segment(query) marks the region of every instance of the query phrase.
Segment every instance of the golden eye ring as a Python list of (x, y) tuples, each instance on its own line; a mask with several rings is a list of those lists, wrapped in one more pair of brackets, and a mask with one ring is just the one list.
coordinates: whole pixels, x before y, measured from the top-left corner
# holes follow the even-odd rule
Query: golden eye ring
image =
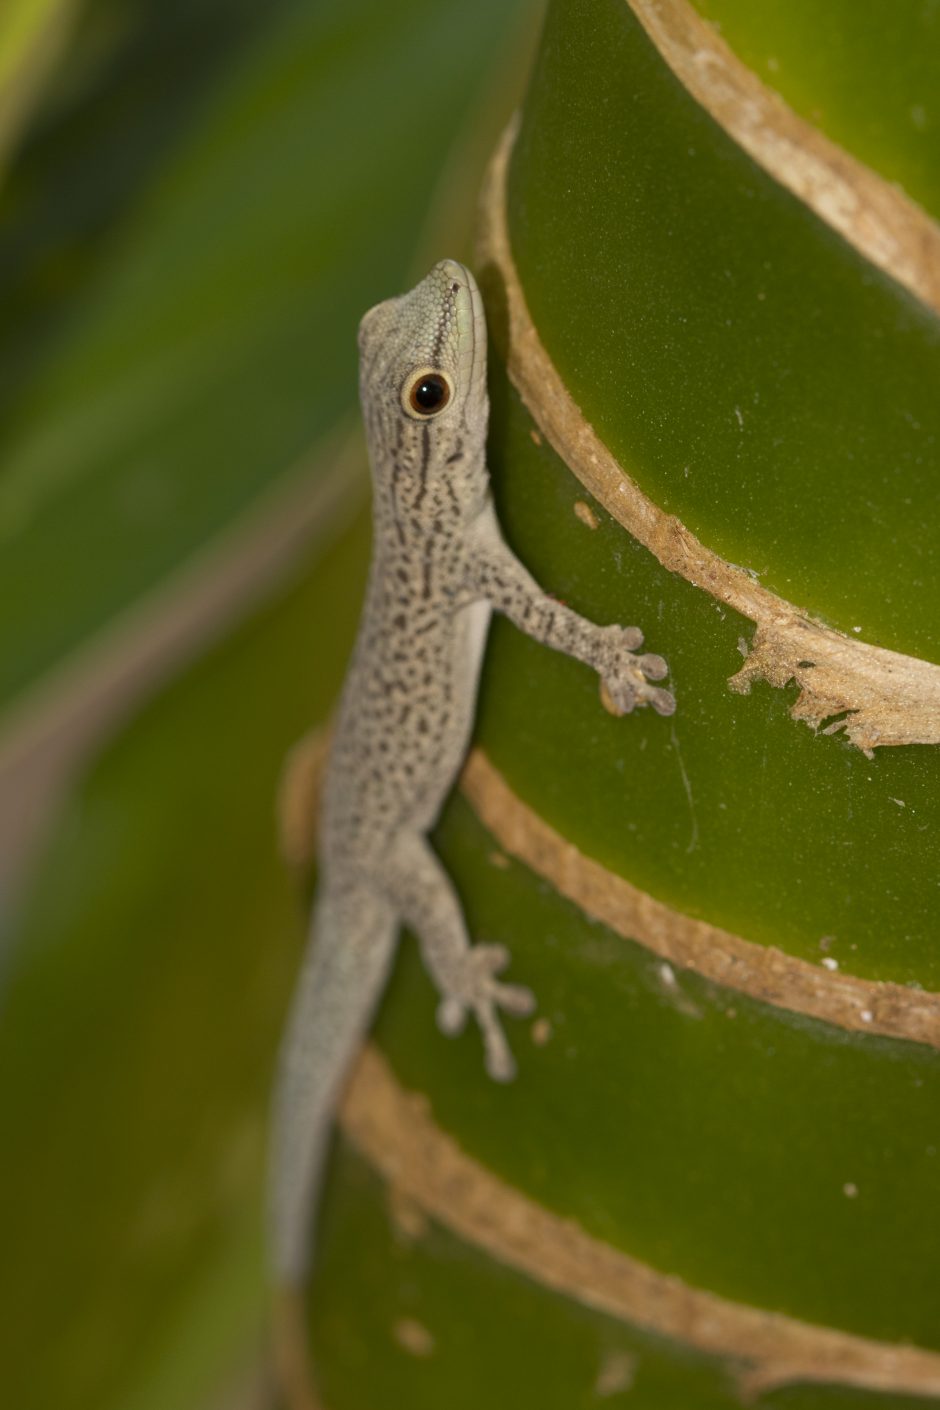
[(402, 390), (401, 400), (403, 408), (408, 415), (418, 420), (428, 420), (439, 414), (451, 401), (453, 394), (453, 386), (447, 374), (438, 369), (428, 367), (421, 369), (409, 377)]

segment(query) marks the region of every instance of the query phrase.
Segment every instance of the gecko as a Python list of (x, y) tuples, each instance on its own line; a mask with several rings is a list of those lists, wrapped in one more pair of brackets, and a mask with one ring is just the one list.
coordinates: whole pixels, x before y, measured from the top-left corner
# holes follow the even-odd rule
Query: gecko
[(444, 259), (412, 290), (367, 311), (359, 327), (360, 395), (373, 483), (373, 549), (366, 596), (351, 663), (342, 689), (324, 782), (318, 833), (318, 885), (306, 950), (281, 1047), (274, 1103), (269, 1206), (274, 1281), (288, 1288), (303, 1286), (312, 1259), (315, 1215), (334, 1115), (353, 1058), (366, 1035), (393, 961), (399, 930), (406, 925), (418, 940), (424, 963), (439, 993), (437, 1024), (445, 1034), (457, 1034), (471, 1014), (481, 1029), (487, 1072), (499, 1082), (513, 1078), (514, 1064), (500, 1014), (527, 1015), (536, 1003), (529, 989), (500, 979), (510, 957), (502, 945), (471, 942), (455, 887), (427, 838), (469, 748), (481, 664), (491, 612), (495, 609), (534, 639), (595, 669), (616, 714), (647, 703), (663, 716), (676, 708), (672, 693), (651, 683), (668, 674), (662, 656), (634, 654), (644, 638), (637, 628), (592, 623), (544, 592), (506, 544), (496, 516), (485, 455), (488, 421), (486, 320), (478, 285), (465, 265)]

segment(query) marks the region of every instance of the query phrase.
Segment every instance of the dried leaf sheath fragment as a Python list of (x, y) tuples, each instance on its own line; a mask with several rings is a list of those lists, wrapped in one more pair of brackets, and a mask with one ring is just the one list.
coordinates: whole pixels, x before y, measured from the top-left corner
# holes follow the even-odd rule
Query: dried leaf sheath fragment
[(934, 743), (940, 739), (940, 672), (933, 664), (851, 639), (798, 616), (791, 621), (768, 625), (760, 622), (744, 665), (728, 682), (733, 690), (748, 694), (753, 681), (763, 679), (778, 688), (796, 681), (801, 692), (789, 713), (817, 728), (825, 720), (848, 711), (847, 717), (825, 731), (843, 730), (849, 739), (867, 754), (883, 744)]

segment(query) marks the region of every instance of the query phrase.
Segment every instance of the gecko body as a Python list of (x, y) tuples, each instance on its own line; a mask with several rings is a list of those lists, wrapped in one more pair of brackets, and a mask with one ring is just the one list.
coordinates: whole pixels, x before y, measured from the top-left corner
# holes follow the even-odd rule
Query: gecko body
[(529, 990), (498, 979), (509, 958), (503, 946), (470, 943), (455, 887), (426, 839), (466, 757), (473, 721), (479, 672), (491, 610), (501, 611), (533, 637), (590, 665), (599, 673), (615, 708), (624, 713), (645, 702), (664, 715), (675, 709), (671, 693), (650, 683), (667, 673), (662, 657), (632, 654), (643, 638), (638, 629), (595, 625), (544, 594), (503, 540), (493, 506), (484, 452), (488, 419), (485, 316), (477, 285), (464, 265), (443, 260), (413, 291), (370, 309), (359, 326), (360, 392), (373, 478), (373, 558), (358, 638), (342, 692), (324, 785), (318, 843), (319, 884), (310, 937), (282, 1048), (275, 1104), (271, 1183), (271, 1235), (275, 1277), (290, 1286), (303, 1283), (312, 1251), (312, 1224), (334, 1113), (350, 1063), (365, 1034), (388, 975), (401, 925), (412, 929), (439, 993), (438, 1026), (455, 1034), (472, 1012), (482, 1032), (487, 1070), (496, 1080), (508, 1080), (515, 1070), (498, 1011), (523, 1015), (535, 1006)]

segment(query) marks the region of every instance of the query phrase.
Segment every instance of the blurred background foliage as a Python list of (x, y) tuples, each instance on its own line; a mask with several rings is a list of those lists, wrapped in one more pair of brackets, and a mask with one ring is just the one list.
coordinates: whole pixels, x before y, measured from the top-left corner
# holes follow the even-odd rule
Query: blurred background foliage
[(367, 306), (401, 289), (441, 254), (467, 255), (482, 164), (523, 83), (538, 5), (526, 0), (124, 0), (7, 0), (0, 13), (0, 620), (0, 913), (5, 971), (0, 1046), (0, 1269), (2, 1397), (20, 1410), (162, 1410), (266, 1404), (261, 1366), (265, 1301), (259, 1221), (265, 1106), (277, 1033), (304, 926), (293, 887), (277, 859), (273, 801), (285, 749), (330, 707), (353, 633), (367, 556), (364, 462), (355, 426), (356, 322)]

